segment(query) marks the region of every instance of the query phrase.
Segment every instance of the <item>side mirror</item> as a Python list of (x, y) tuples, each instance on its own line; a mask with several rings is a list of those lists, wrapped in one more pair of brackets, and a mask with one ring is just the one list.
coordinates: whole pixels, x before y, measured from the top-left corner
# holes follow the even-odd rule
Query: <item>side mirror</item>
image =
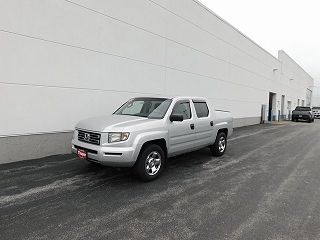
[(172, 114), (170, 117), (170, 121), (172, 122), (177, 121), (178, 122), (182, 122), (183, 120), (183, 115), (177, 114)]

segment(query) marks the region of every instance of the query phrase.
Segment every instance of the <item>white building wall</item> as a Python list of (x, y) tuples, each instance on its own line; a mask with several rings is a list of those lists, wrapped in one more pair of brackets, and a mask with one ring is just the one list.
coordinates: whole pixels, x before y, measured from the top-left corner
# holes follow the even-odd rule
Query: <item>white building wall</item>
[(320, 79), (315, 79), (315, 81), (313, 91), (312, 106), (316, 107), (320, 107)]
[[(269, 91), (276, 93), (277, 109), (273, 109), (275, 115), (280, 108), (279, 103), (282, 94), (296, 106), (297, 99), (306, 100), (306, 89), (313, 84), (313, 79), (285, 53), (280, 50), (278, 59), (267, 52), (258, 45), (196, 1), (190, 0), (110, 0), (106, 1), (78, 0), (69, 1), (59, 0), (0, 0), (0, 67), (0, 106), (2, 113), (0, 120), (0, 134), (6, 143), (0, 150), (9, 152), (19, 136), (30, 135), (29, 141), (36, 134), (42, 133), (48, 144), (34, 150), (38, 144), (33, 142), (31, 154), (24, 154), (25, 159), (44, 155), (40, 149), (49, 146), (51, 133), (71, 131), (78, 120), (91, 116), (112, 113), (121, 103), (134, 96), (149, 95), (194, 95), (206, 97), (218, 109), (231, 110), (235, 118), (235, 126), (259, 123), (262, 104), (268, 104)], [(7, 155), (13, 159), (4, 161), (15, 161), (14, 157)], [(13, 142), (11, 136), (17, 136)], [(67, 147), (60, 152), (66, 152)]]

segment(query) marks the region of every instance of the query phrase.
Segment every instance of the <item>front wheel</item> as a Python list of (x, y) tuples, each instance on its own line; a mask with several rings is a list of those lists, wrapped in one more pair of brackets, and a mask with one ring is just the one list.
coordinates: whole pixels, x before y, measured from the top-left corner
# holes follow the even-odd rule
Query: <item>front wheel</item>
[(227, 137), (225, 133), (221, 132), (219, 133), (218, 134), (215, 142), (210, 148), (211, 152), (213, 156), (220, 156), (224, 155), (225, 152), (227, 147)]
[(159, 146), (155, 144), (150, 144), (143, 148), (140, 153), (136, 163), (134, 167), (134, 170), (137, 175), (141, 180), (146, 182), (151, 181), (157, 178), (161, 173), (164, 167), (165, 163), (165, 155), (163, 149)]

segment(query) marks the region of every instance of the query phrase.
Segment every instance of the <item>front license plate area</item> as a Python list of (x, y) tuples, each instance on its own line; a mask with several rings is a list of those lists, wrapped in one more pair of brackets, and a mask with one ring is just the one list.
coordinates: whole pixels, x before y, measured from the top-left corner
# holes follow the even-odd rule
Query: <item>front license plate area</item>
[(77, 153), (78, 157), (82, 159), (87, 159), (87, 152), (85, 150), (79, 149), (78, 148)]
[(299, 117), (302, 117), (302, 115), (299, 115)]

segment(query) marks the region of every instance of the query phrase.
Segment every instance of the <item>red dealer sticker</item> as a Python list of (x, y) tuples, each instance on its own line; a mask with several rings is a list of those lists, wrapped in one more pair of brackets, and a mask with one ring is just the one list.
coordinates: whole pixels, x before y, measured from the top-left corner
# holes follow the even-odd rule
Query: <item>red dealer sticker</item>
[(79, 149), (78, 148), (77, 153), (78, 157), (82, 159), (86, 159), (87, 157), (87, 152), (85, 150)]

